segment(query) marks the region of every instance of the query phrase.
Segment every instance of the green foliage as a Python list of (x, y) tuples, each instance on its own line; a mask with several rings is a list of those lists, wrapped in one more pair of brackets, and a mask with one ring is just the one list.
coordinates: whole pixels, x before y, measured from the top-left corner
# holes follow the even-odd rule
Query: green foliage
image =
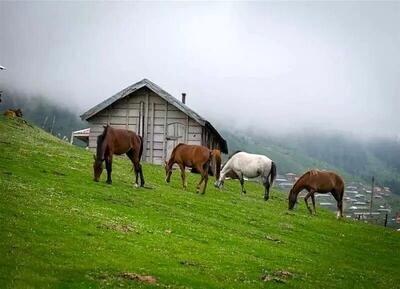
[(1, 105), (3, 109), (14, 108), (22, 108), (24, 119), (29, 121), (60, 138), (68, 137), (68, 140), (71, 136), (72, 131), (78, 130), (87, 127), (87, 122), (81, 121), (76, 112), (71, 109), (64, 106), (58, 105), (51, 100), (43, 97), (25, 97), (15, 93), (9, 93), (6, 91), (3, 96)]
[[(92, 181), (92, 156), (90, 152), (63, 142), (37, 128), (33, 128), (19, 121), (0, 118), (0, 288), (243, 288), (397, 288), (400, 281), (398, 262), (400, 255), (400, 234), (380, 227), (347, 220), (336, 220), (334, 214), (319, 208), (317, 216), (310, 216), (301, 201), (294, 212), (288, 212), (286, 196), (278, 191), (272, 191), (270, 201), (264, 202), (262, 196), (262, 186), (250, 182), (246, 183), (248, 194), (241, 197), (238, 181), (226, 181), (224, 190), (219, 191), (210, 184), (204, 196), (194, 193), (199, 176), (190, 174), (188, 191), (182, 190), (178, 171), (173, 173), (171, 184), (165, 184), (163, 169), (159, 166), (144, 164), (144, 172), (148, 188), (133, 189), (133, 175), (129, 161), (125, 158), (116, 157), (113, 173), (113, 185), (104, 184), (105, 175), (99, 184)], [(134, 278), (135, 274), (154, 276), (158, 280), (155, 285), (140, 282)]]

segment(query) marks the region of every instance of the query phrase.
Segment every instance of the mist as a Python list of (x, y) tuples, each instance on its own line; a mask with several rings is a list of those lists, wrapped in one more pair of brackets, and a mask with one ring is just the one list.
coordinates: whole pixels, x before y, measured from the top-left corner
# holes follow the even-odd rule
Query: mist
[(217, 3), (163, 2), (139, 3), (128, 2), (114, 3), (72, 2), (57, 3), (41, 2), (0, 2), (0, 64), (8, 68), (0, 72), (0, 90), (12, 91), (27, 95), (41, 95), (81, 113), (126, 87), (144, 78), (148, 78), (178, 98), (182, 92), (187, 92), (187, 105), (219, 127), (226, 129), (248, 129), (281, 133), (305, 132), (314, 130), (340, 131), (354, 135), (400, 137), (400, 117), (398, 111), (400, 104), (400, 3), (390, 2), (311, 2)]

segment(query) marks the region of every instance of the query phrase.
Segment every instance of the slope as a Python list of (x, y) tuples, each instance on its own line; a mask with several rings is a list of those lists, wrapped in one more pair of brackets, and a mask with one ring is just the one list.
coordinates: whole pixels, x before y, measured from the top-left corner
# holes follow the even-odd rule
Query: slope
[[(114, 182), (111, 187), (103, 182), (93, 183), (91, 168), (92, 157), (91, 153), (63, 142), (37, 128), (18, 121), (0, 118), (0, 288), (219, 288), (354, 288), (396, 288), (400, 281), (398, 262), (400, 255), (400, 237), (397, 233), (383, 228), (345, 220), (336, 220), (332, 213), (319, 209), (318, 216), (308, 216), (302, 203), (294, 212), (287, 212), (286, 196), (275, 190), (269, 202), (263, 202), (261, 185), (247, 183), (248, 195), (240, 196), (238, 182), (228, 181), (221, 192), (210, 185), (205, 195), (196, 195), (193, 190), (199, 175), (189, 175), (189, 190), (182, 191), (178, 174), (174, 172), (171, 184), (165, 185), (163, 169), (157, 166), (144, 164), (144, 174), (149, 188), (133, 189), (131, 166), (125, 158), (116, 158), (114, 169)], [(157, 284), (149, 284), (128, 278), (134, 274), (149, 275), (157, 278)]]

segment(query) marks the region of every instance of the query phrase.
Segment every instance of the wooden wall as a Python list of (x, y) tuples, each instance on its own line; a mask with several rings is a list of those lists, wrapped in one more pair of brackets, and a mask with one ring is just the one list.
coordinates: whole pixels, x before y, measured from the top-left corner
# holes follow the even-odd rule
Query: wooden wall
[(168, 158), (174, 146), (180, 142), (199, 145), (203, 143), (204, 132), (204, 128), (188, 116), (147, 88), (142, 88), (129, 96), (114, 103), (88, 120), (90, 125), (89, 148), (95, 149), (97, 136), (103, 132), (103, 125), (108, 124), (117, 128), (125, 128), (136, 132), (143, 136), (144, 140), (144, 153), (142, 159), (152, 163), (161, 164)]

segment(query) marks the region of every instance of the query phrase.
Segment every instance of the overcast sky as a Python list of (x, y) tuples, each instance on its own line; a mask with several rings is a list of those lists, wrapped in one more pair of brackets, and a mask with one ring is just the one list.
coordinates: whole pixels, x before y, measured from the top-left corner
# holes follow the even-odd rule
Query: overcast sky
[(196, 111), (221, 127), (244, 127), (248, 126), (279, 130), (309, 128), (336, 129), (365, 134), (400, 135), (400, 2), (323, 2), (318, 2), (185, 3), (128, 3), (110, 3), (78, 2), (56, 3), (27, 2), (23, 3), (0, 2), (0, 64), (7, 67), (7, 71), (0, 71), (0, 89), (11, 89), (34, 95), (43, 95), (77, 108), (81, 113), (127, 86), (147, 77), (178, 98), (183, 91), (187, 93), (187, 104)]

